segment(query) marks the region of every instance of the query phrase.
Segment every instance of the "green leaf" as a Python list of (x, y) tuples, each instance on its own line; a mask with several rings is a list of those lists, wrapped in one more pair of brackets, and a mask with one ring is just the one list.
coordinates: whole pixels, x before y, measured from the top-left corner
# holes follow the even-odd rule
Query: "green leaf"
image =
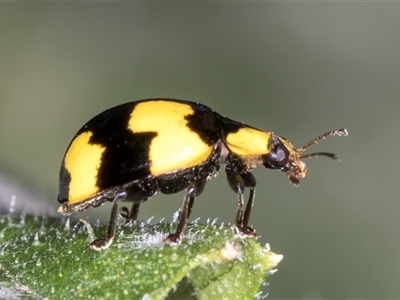
[[(0, 298), (36, 298), (63, 299), (67, 298), (88, 299), (162, 299), (168, 296), (175, 299), (174, 290), (183, 279), (190, 283), (197, 299), (254, 299), (259, 292), (262, 284), (271, 270), (276, 267), (282, 257), (260, 246), (254, 238), (243, 238), (236, 234), (231, 227), (212, 225), (188, 224), (182, 243), (178, 246), (171, 246), (163, 243), (161, 239), (174, 229), (174, 224), (161, 222), (153, 225), (145, 223), (135, 227), (119, 226), (117, 236), (112, 246), (108, 250), (97, 252), (85, 248), (90, 241), (90, 225), (79, 222), (71, 223), (61, 218), (23, 216), (4, 216), (0, 218)], [(97, 225), (94, 229), (96, 236), (102, 236), (106, 231), (105, 226)]]

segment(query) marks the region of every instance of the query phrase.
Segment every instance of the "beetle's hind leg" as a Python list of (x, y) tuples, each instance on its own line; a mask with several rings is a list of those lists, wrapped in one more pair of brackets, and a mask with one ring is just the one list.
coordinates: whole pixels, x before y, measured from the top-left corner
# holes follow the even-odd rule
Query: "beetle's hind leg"
[(122, 201), (123, 200), (127, 197), (127, 193), (124, 191), (120, 191), (122, 192), (117, 193), (112, 202), (112, 206), (110, 218), (107, 230), (107, 234), (106, 237), (100, 238), (95, 240), (88, 245), (89, 250), (98, 250), (96, 251), (107, 249), (112, 243), (115, 236), (116, 230), (116, 223), (118, 212), (118, 201)]
[[(227, 172), (227, 176), (228, 182), (231, 188), (236, 192), (237, 196), (237, 206), (235, 220), (235, 226), (238, 231), (242, 234), (248, 236), (255, 236), (256, 234), (255, 230), (248, 226), (250, 216), (252, 207), (254, 203), (255, 195), (255, 191), (256, 181), (254, 177), (251, 173), (238, 174)], [(246, 208), (244, 211), (244, 192), (246, 187), (250, 188), (249, 198), (247, 202)]]
[(200, 195), (204, 188), (206, 184), (206, 180), (199, 180), (191, 183), (187, 189), (187, 192), (184, 198), (184, 200), (179, 212), (178, 223), (175, 232), (168, 235), (163, 241), (170, 244), (179, 244), (181, 240), (182, 236), (191, 212), (195, 198)]

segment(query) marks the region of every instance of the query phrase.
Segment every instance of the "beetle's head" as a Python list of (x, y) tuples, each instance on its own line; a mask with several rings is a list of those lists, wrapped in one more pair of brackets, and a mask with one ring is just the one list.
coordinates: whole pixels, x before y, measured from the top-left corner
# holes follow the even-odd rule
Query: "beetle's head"
[(275, 169), (279, 169), (285, 173), (290, 181), (294, 186), (298, 186), (301, 179), (305, 177), (307, 173), (307, 166), (302, 160), (306, 158), (321, 156), (325, 156), (336, 160), (338, 159), (335, 154), (326, 152), (317, 152), (304, 155), (305, 150), (310, 146), (319, 142), (319, 140), (324, 139), (328, 136), (332, 136), (336, 135), (341, 136), (347, 136), (348, 134), (347, 129), (338, 129), (336, 130), (332, 130), (325, 133), (312, 140), (299, 149), (295, 149), (289, 141), (284, 138), (273, 135), (271, 142), (271, 149), (269, 153), (263, 156), (263, 165), (268, 168)]

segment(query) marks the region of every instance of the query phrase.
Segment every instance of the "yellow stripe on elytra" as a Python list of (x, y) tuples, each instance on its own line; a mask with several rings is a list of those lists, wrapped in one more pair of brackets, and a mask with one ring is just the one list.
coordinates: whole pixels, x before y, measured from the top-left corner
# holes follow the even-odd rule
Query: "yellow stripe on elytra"
[(89, 132), (84, 132), (74, 139), (68, 150), (65, 159), (65, 167), (71, 176), (71, 180), (69, 184), (69, 194), (68, 203), (74, 203), (92, 196), (99, 191), (96, 185), (98, 170), (101, 164), (101, 157), (105, 149), (106, 148), (96, 144), (90, 144), (89, 142), (92, 132), (88, 131)]
[(133, 133), (146, 132), (156, 132), (157, 136), (153, 139), (149, 148), (149, 158), (151, 163), (150, 170), (152, 175), (157, 175), (181, 169), (195, 166), (206, 160), (212, 152), (212, 147), (203, 142), (198, 134), (190, 129), (187, 125), (186, 116), (194, 114), (193, 108), (189, 105), (175, 102), (158, 100), (160, 101), (153, 101), (143, 102), (136, 105), (131, 115), (128, 127)]
[(229, 133), (226, 137), (227, 148), (233, 152), (237, 154), (242, 156), (251, 155), (259, 155), (266, 154), (270, 152), (270, 141), (273, 133), (263, 131), (248, 127), (244, 127), (233, 133)]

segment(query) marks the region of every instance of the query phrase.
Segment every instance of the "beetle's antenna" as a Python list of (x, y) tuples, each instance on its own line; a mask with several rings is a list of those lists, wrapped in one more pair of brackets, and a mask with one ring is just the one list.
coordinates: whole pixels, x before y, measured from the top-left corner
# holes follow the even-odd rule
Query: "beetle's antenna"
[(314, 144), (317, 144), (319, 140), (324, 139), (329, 136), (334, 136), (336, 135), (341, 136), (345, 136), (349, 135), (347, 129), (335, 129), (337, 130), (332, 130), (325, 133), (319, 136), (307, 143), (302, 147), (296, 150), (296, 152), (300, 155), (300, 159), (315, 157), (320, 156), (324, 156), (337, 160), (338, 158), (335, 154), (326, 152), (318, 152), (305, 155), (301, 155), (307, 148)]
[(300, 156), (300, 159), (316, 157), (321, 156), (325, 156), (331, 158), (335, 160), (336, 160), (340, 159), (333, 153), (325, 152), (317, 152), (313, 153), (305, 155)]

